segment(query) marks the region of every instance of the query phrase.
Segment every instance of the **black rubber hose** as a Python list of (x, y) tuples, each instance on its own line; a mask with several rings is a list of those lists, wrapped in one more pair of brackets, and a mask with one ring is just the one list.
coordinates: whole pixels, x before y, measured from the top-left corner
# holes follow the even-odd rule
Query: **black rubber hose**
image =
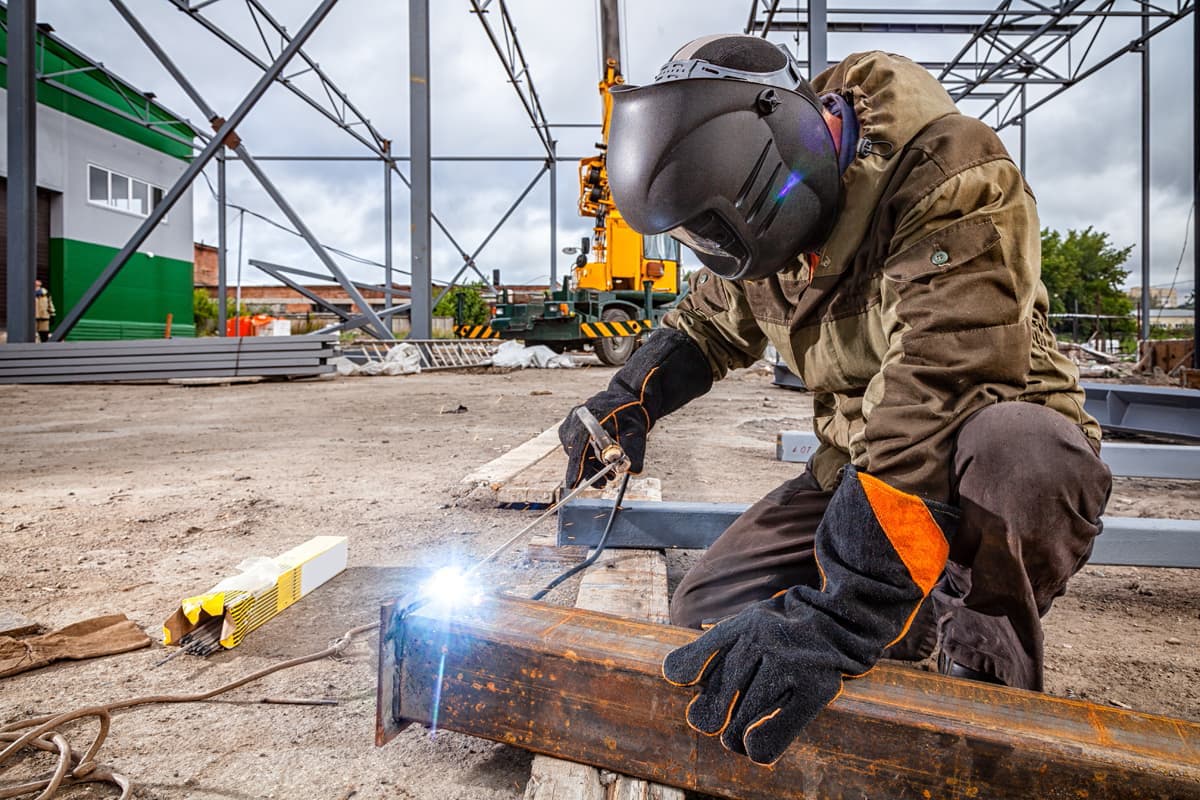
[(543, 599), (549, 592), (562, 583), (590, 566), (595, 562), (604, 550), (609, 536), (613, 527), (616, 515), (623, 500), (631, 473), (626, 472), (622, 477), (607, 523), (594, 551), (587, 559), (562, 573), (530, 598), (535, 601)]

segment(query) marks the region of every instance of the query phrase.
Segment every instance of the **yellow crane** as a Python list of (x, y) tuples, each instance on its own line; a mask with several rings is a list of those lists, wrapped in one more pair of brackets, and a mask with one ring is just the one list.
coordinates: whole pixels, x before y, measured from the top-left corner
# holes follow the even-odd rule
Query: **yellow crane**
[[(612, 201), (607, 178), (606, 155), (612, 106), (611, 88), (623, 84), (618, 0), (598, 0), (600, 12), (600, 46), (604, 71), (598, 84), (602, 105), (601, 139), (598, 154), (581, 160), (579, 168), (580, 193), (578, 206), (581, 215), (593, 219), (592, 237), (584, 238), (573, 268), (563, 288), (553, 287), (542, 303), (510, 303), (507, 290), (503, 289), (488, 335), (547, 345), (558, 351), (590, 345), (604, 364), (622, 365), (635, 350), (640, 337), (659, 322), (679, 296), (679, 243), (665, 234), (643, 237), (626, 224)], [(460, 335), (477, 335), (486, 329), (462, 325)]]

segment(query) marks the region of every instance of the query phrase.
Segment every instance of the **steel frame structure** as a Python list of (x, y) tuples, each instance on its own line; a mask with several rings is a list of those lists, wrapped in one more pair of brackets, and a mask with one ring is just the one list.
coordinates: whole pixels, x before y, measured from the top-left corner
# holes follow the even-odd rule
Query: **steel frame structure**
[[(366, 325), (377, 335), (391, 335), (381, 318), (409, 308), (415, 337), (428, 337), (433, 304), (469, 271), (495, 290), (476, 262), (482, 251), (543, 178), (549, 174), (551, 283), (557, 280), (557, 162), (579, 160), (558, 155), (552, 129), (579, 126), (549, 123), (506, 0), (468, 0), (468, 12), (477, 16), (533, 128), (542, 154), (527, 156), (435, 156), (431, 153), (429, 123), (429, 0), (409, 0), (412, 156), (393, 155), (390, 143), (302, 46), (337, 0), (320, 2), (309, 24), (293, 35), (271, 14), (264, 0), (244, 0), (261, 40), (261, 48), (241, 42), (203, 12), (220, 0), (164, 0), (264, 73), (228, 121), (211, 108), (161, 46), (119, 0), (109, 1), (201, 111), (214, 131), (210, 133), (181, 118), (202, 145), (194, 162), (168, 194), (172, 203), (212, 159), (217, 160), (218, 248), (218, 292), (226, 288), (227, 163), (242, 161), (336, 281), (353, 297), (358, 290), (260, 167), (260, 162), (279, 160), (377, 161), (383, 166), (385, 256), (383, 265), (386, 314), (377, 314), (364, 302), (345, 326)], [(745, 31), (765, 36), (777, 31), (808, 34), (807, 63), (827, 65), (830, 33), (933, 33), (968, 37), (951, 60), (924, 64), (937, 73), (956, 101), (985, 103), (980, 115), (998, 128), (1019, 127), (1023, 168), (1028, 114), (1125, 54), (1141, 53), (1143, 72), (1143, 286), (1149, 286), (1148, 140), (1150, 135), (1148, 86), (1149, 40), (1196, 10), (1196, 0), (1126, 0), (1133, 8), (1119, 8), (1116, 0), (997, 0), (995, 8), (832, 8), (823, 0), (783, 8), (781, 0), (752, 0)], [(56, 80), (62, 75), (37, 73), (34, 55), (36, 0), (11, 0), (9, 7), (9, 98), (9, 229), (10, 341), (32, 340), (32, 319), (21, 298), (32, 278), (16, 265), (32, 263), (34, 205), (26, 196), (36, 184), (34, 160), (36, 105), (22, 97), (26, 75), (139, 124), (154, 125), (144, 110), (150, 98), (128, 98), (123, 109), (86, 96)], [(475, 249), (469, 253), (431, 208), (431, 162), (436, 161), (527, 161), (541, 164), (541, 169)], [(362, 155), (249, 155), (235, 128), (272, 83), (285, 88), (368, 151)], [(392, 179), (397, 176), (412, 192), (412, 270), (397, 269), (393, 263)], [(52, 335), (57, 341), (66, 335), (162, 216), (156, 213), (144, 223), (75, 308), (69, 310)], [(432, 227), (436, 227), (462, 260), (462, 266), (437, 297), (432, 296)], [(1143, 22), (1140, 35), (1101, 54), (1095, 42), (1108, 19), (1136, 17)], [(397, 309), (394, 274), (412, 275), (412, 300)], [(295, 80), (306, 75), (316, 79), (318, 91), (305, 91)], [(219, 328), (223, 335), (225, 303), (219, 303)], [(1195, 116), (1200, 124), (1200, 89), (1196, 89)], [(1200, 163), (1200, 137), (1195, 137), (1194, 158)], [(1143, 297), (1143, 329), (1150, 324)], [(1200, 213), (1195, 218), (1196, 238), (1200, 240)], [(410, 161), (411, 177), (399, 168)], [(1200, 369), (1200, 346), (1196, 347), (1195, 364)], [(1200, 28), (1193, 39), (1200, 53)], [(1194, 191), (1200, 197), (1200, 169)], [(1042, 93), (1030, 101), (1029, 89)], [(113, 77), (103, 65), (94, 68)]]
[[(977, 115), (998, 130), (1013, 126), (1020, 128), (1018, 165), (1025, 171), (1027, 115), (1128, 53), (1140, 53), (1141, 89), (1141, 339), (1150, 337), (1150, 43), (1152, 38), (1196, 11), (1196, 0), (1131, 0), (1120, 4), (1115, 0), (999, 0), (993, 9), (954, 7), (933, 10), (898, 6), (883, 8), (828, 7), (828, 0), (808, 0), (783, 8), (781, 0), (753, 0), (744, 32), (765, 37), (775, 31), (807, 34), (807, 65), (814, 74), (827, 66), (829, 33), (957, 34), (968, 38), (949, 61), (921, 63), (935, 73), (957, 103), (981, 101), (985, 104)], [(1115, 47), (1102, 50), (1096, 44), (1107, 22), (1117, 18), (1140, 19), (1140, 34)], [(1200, 202), (1200, 131), (1193, 130), (1193, 202)], [(1193, 366), (1200, 369), (1200, 309), (1196, 306)], [(1200, 77), (1193, 84), (1193, 105), (1196, 128), (1200, 130)], [(1193, 61), (1200, 57), (1200, 32), (1194, 32)], [(1194, 282), (1200, 288), (1200, 258), (1194, 257)], [(1194, 219), (1196, 241), (1200, 241), (1200, 219)], [(952, 18), (956, 22), (931, 22), (929, 18)], [(1040, 92), (1030, 103), (1029, 88)]]

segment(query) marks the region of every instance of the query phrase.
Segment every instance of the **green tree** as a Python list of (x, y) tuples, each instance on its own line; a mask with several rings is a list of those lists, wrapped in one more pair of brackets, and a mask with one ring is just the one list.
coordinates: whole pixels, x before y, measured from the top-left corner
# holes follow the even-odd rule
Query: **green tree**
[[(433, 316), (454, 317), (456, 324), (480, 325), (488, 323), (491, 317), (490, 309), (482, 294), (483, 284), (476, 283), (468, 285), (456, 286), (446, 293), (436, 305), (433, 311)], [(459, 297), (462, 297), (462, 306), (461, 319), (459, 312)]]
[[(1117, 248), (1112, 244), (1108, 233), (1097, 231), (1090, 226), (1081, 231), (1069, 230), (1065, 236), (1049, 228), (1042, 230), (1042, 279), (1049, 293), (1051, 313), (1075, 313), (1127, 317), (1134, 308), (1133, 301), (1121, 287), (1130, 272), (1124, 268), (1133, 247)], [(1130, 320), (1111, 326), (1112, 331), (1134, 330), (1134, 322)]]

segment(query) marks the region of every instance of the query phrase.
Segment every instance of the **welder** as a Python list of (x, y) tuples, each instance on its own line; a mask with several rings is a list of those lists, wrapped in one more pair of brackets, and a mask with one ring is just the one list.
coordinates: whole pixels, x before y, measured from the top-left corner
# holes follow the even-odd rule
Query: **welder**
[[(1112, 481), (1099, 456), (1100, 427), (1084, 410), (1076, 367), (1059, 353), (1047, 322), (1048, 295), (1040, 279), (1040, 231), (1034, 195), (993, 130), (960, 112), (934, 77), (909, 59), (877, 51), (855, 54), (807, 82), (787, 49), (748, 35), (697, 38), (675, 53), (650, 84), (616, 88), (607, 168), (615, 205), (634, 229), (645, 235), (668, 232), (693, 250), (705, 267), (691, 277), (690, 292), (601, 392), (585, 402), (641, 471), (647, 434), (658, 420), (709, 391), (713, 382), (762, 358), (768, 342), (812, 393), (818, 448), (803, 473), (770, 492), (736, 521), (684, 577), (671, 600), (672, 622), (707, 631), (666, 658), (662, 669), (668, 682), (697, 687), (686, 722), (758, 763), (771, 763), (840, 691), (844, 681), (869, 672), (880, 658), (922, 660), (936, 651), (942, 674), (1041, 691), (1044, 656), (1041, 618), (1090, 554)], [(573, 486), (600, 468), (581, 424), (570, 414), (559, 430), (569, 461), (566, 483)]]

